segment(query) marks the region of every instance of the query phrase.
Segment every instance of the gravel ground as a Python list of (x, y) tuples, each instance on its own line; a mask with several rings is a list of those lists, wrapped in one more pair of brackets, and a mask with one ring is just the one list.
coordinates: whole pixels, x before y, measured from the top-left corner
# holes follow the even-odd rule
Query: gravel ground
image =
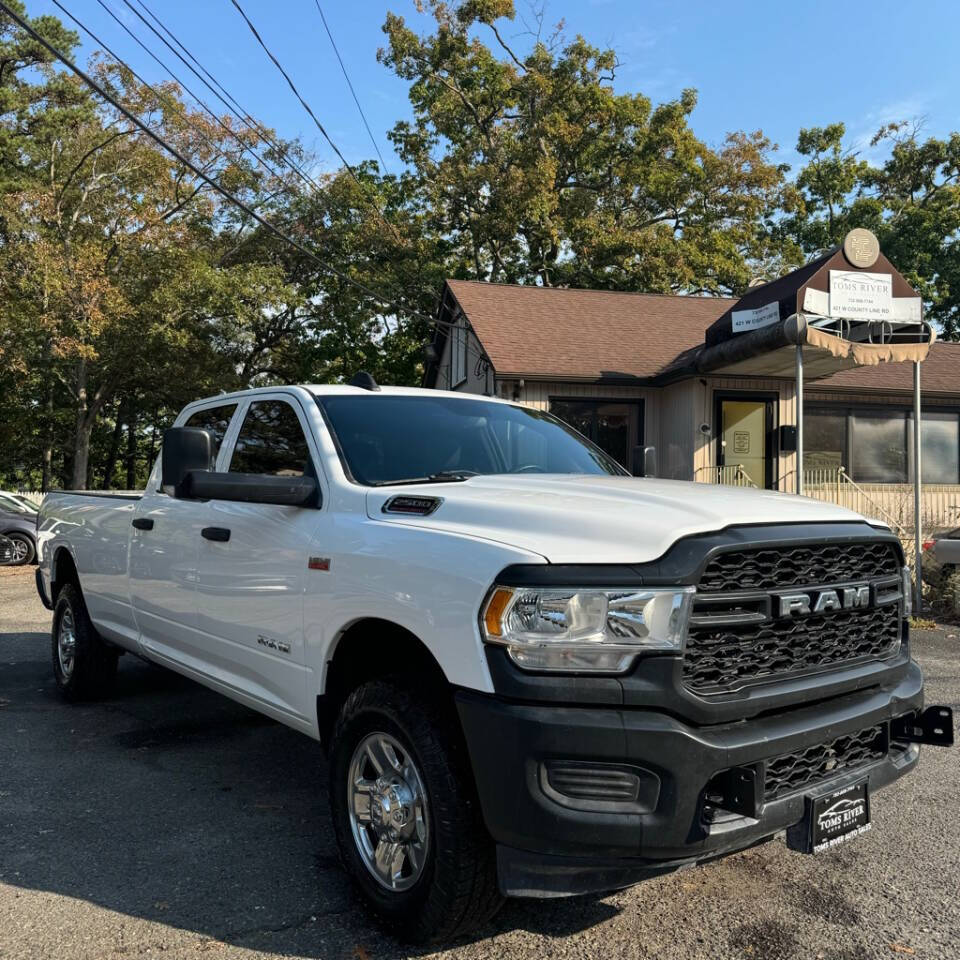
[[(337, 862), (328, 814), (323, 760), (317, 744), (187, 681), (127, 656), (122, 659), (117, 693), (109, 703), (72, 707), (59, 702), (52, 682), (48, 636), (50, 617), (34, 595), (32, 568), (0, 569), (0, 958), (219, 958), (285, 957), (364, 960), (412, 955), (381, 934), (365, 914)], [(925, 748), (918, 771), (874, 797), (874, 831), (820, 859), (793, 854), (779, 841), (712, 865), (663, 878), (602, 898), (539, 902), (510, 901), (483, 935), (435, 955), (450, 958), (658, 958), (662, 960), (928, 958), (955, 960), (960, 952), (960, 750)], [(960, 706), (960, 641), (954, 628), (916, 633), (915, 651), (928, 677), (928, 701)]]

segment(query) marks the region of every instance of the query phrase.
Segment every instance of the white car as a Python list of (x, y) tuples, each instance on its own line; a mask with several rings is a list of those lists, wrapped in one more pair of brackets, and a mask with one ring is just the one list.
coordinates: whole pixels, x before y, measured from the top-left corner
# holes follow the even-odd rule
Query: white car
[[(913, 769), (920, 743), (953, 739), (948, 708), (923, 708), (923, 676), (910, 654), (903, 551), (889, 530), (837, 506), (765, 491), (632, 477), (590, 442), (548, 414), (496, 399), (376, 385), (367, 376), (357, 385), (264, 388), (197, 401), (180, 413), (142, 495), (51, 494), (40, 512), (38, 590), (53, 611), (52, 652), (55, 680), (68, 700), (107, 695), (124, 650), (180, 672), (326, 744), (331, 813), (344, 864), (373, 910), (405, 938), (442, 941), (482, 924), (505, 895), (549, 897), (610, 889), (757, 844), (784, 830), (798, 850), (826, 849), (867, 829), (868, 795)], [(841, 796), (857, 815), (829, 818), (820, 807)]]

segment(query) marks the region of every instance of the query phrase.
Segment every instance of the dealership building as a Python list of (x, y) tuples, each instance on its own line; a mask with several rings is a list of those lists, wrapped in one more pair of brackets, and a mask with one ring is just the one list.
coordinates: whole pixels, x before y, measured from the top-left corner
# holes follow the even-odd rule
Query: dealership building
[[(449, 280), (444, 286), (436, 335), (428, 350), (425, 386), (510, 398), (560, 416), (637, 474), (655, 458), (658, 476), (709, 483), (725, 483), (794, 492), (834, 501), (887, 521), (905, 535), (914, 529), (915, 495), (919, 494), (924, 529), (960, 526), (960, 344), (937, 341), (931, 326), (923, 320), (921, 299), (879, 249), (873, 234), (855, 229), (842, 245), (786, 276), (751, 289), (740, 299), (642, 294)], [(919, 412), (919, 439), (913, 428)]]

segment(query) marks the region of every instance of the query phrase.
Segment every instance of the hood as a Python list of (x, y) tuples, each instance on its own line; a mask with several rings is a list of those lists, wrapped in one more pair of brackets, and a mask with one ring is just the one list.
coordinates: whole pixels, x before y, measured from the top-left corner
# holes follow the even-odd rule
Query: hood
[[(462, 482), (386, 487), (367, 494), (367, 515), (376, 520), (444, 530), (504, 543), (545, 557), (550, 563), (640, 563), (658, 558), (680, 537), (719, 530), (735, 524), (814, 523), (863, 520), (859, 514), (829, 503), (772, 491), (681, 481), (625, 477), (542, 475), (484, 475)], [(443, 498), (439, 508), (427, 517), (384, 514), (381, 508), (390, 497), (402, 494)]]

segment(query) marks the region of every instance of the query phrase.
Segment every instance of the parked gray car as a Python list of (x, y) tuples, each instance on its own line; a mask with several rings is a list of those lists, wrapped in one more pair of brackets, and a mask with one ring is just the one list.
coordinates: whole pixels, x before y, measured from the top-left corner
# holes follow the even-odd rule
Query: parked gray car
[(12, 561), (13, 565), (32, 563), (36, 556), (36, 528), (37, 508), (25, 500), (7, 492), (0, 491), (0, 534), (10, 539), (14, 545), (14, 557)]

